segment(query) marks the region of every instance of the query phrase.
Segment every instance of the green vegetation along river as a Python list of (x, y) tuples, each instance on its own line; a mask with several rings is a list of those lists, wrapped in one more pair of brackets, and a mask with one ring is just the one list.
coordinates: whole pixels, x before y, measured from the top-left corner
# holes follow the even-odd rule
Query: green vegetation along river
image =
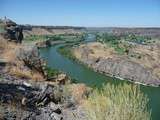
[[(47, 61), (49, 67), (56, 69), (57, 69), (64, 72), (72, 78), (77, 80), (78, 83), (84, 83), (89, 86), (94, 87), (102, 87), (100, 86), (107, 83), (116, 84), (114, 85), (126, 83), (131, 84), (134, 84), (126, 81), (120, 80), (116, 78), (111, 77), (95, 72), (87, 67), (83, 65), (69, 59), (65, 57), (58, 52), (57, 52), (59, 48), (66, 45), (67, 43), (65, 44), (61, 44), (46, 48), (44, 48), (40, 49), (40, 53), (43, 58)], [(152, 119), (155, 120), (159, 120), (160, 116), (160, 87), (152, 87), (140, 85), (141, 89), (148, 97), (150, 101), (149, 102), (149, 107), (152, 111)], [(87, 38), (89, 39), (91, 38)], [(87, 40), (89, 41), (91, 40)]]

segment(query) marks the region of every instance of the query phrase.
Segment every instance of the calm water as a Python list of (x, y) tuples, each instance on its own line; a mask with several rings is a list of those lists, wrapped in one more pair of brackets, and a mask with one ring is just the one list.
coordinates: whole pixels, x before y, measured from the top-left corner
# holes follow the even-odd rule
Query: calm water
[[(109, 83), (117, 85), (118, 84), (122, 84), (127, 82), (128, 84), (132, 84), (132, 83), (125, 81), (119, 80), (115, 78), (109, 77), (99, 73), (95, 72), (92, 70), (83, 65), (69, 59), (63, 56), (57, 52), (57, 49), (64, 45), (60, 44), (62, 45), (58, 45), (47, 48), (40, 49), (40, 53), (43, 58), (48, 62), (48, 66), (52, 68), (57, 69), (64, 72), (72, 78), (76, 79), (78, 83), (84, 83), (89, 86), (99, 87), (103, 84), (105, 83)], [(144, 86), (141, 85), (141, 89), (149, 98), (149, 105), (152, 110), (152, 119), (155, 120), (160, 120), (160, 87), (157, 88)], [(90, 37), (88, 37), (87, 42), (90, 41), (92, 41)]]

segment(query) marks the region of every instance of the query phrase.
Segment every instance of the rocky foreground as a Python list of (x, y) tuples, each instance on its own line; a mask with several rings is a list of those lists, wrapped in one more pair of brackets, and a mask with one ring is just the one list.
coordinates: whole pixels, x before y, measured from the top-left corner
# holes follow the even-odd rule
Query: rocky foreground
[[(35, 81), (27, 79), (20, 79), (14, 76), (8, 74), (4, 69), (4, 63), (1, 62), (0, 69), (0, 119), (5, 120), (80, 120), (85, 119), (84, 116), (84, 112), (73, 96), (65, 93), (66, 91), (65, 86), (63, 85), (54, 84), (53, 82), (41, 81)], [(80, 85), (74, 85), (76, 88), (82, 86)]]
[[(49, 76), (46, 70), (46, 63), (39, 57), (38, 50), (34, 43), (24, 44), (16, 44), (8, 42), (4, 39), (4, 41), (1, 37), (0, 56), (0, 120), (85, 120), (85, 113), (82, 106), (81, 106), (80, 102), (88, 93), (86, 86), (82, 84), (74, 84), (70, 82), (70, 78), (66, 75), (62, 73), (57, 74), (52, 76)], [(37, 44), (38, 48), (42, 46)], [(81, 90), (81, 92), (75, 92), (77, 91)]]

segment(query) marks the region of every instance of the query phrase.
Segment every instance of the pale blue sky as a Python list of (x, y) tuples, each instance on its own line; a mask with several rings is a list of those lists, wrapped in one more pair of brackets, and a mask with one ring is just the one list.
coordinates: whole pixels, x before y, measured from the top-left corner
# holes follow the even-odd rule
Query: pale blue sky
[(12, 19), (18, 23), (21, 24), (25, 24), (46, 25), (65, 25), (80, 26), (111, 27), (115, 26), (120, 27), (160, 27), (160, 0), (0, 0), (0, 17), (6, 16)]

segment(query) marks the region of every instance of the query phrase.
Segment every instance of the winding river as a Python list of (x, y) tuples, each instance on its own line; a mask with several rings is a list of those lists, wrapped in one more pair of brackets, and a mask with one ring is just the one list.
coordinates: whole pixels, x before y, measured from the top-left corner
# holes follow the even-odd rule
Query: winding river
[[(57, 53), (58, 48), (67, 44), (67, 43), (65, 44), (61, 44), (46, 48), (44, 48), (40, 49), (40, 53), (43, 58), (47, 61), (49, 67), (62, 71), (68, 75), (72, 78), (77, 80), (78, 83), (84, 83), (89, 86), (94, 87), (100, 87), (105, 83), (115, 84), (116, 85), (125, 83), (132, 84), (134, 84), (126, 81), (111, 77), (95, 72), (84, 65), (81, 64), (71, 60), (65, 57), (58, 52)], [(140, 85), (142, 92), (143, 92), (148, 96), (149, 100), (149, 106), (152, 111), (152, 119), (155, 120), (159, 120), (160, 118), (160, 87), (152, 87)], [(89, 35), (86, 40), (85, 42), (90, 42), (94, 41), (94, 37), (90, 35)]]

